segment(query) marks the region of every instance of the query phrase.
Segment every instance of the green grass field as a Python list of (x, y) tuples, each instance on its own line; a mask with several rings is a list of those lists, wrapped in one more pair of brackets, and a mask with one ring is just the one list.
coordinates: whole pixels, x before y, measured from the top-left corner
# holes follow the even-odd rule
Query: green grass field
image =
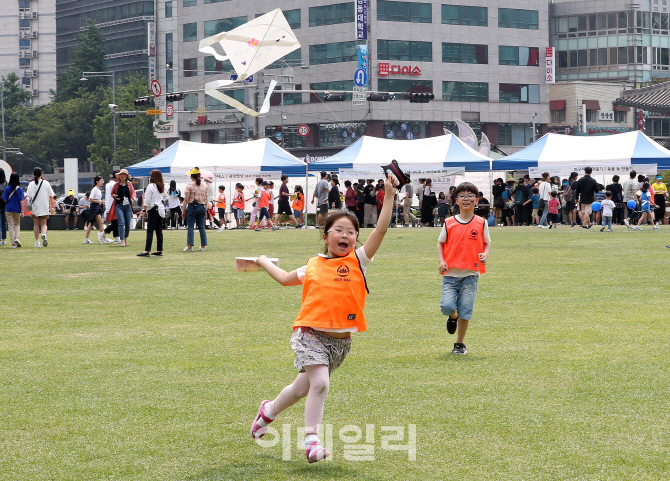
[[(488, 271), (480, 280), (477, 303), (466, 340), (467, 356), (450, 355), (454, 338), (447, 334), (439, 307), (440, 285), (435, 252), (438, 229), (391, 229), (368, 272), (367, 332), (355, 336), (350, 356), (332, 377), (323, 421), (332, 429), (334, 459), (309, 466), (297, 446), (304, 402), (280, 415), (272, 426), (290, 430), (290, 446), (259, 447), (248, 434), (260, 400), (273, 397), (296, 376), (289, 340), (302, 295), (299, 287), (281, 287), (264, 273), (235, 273), (234, 257), (262, 254), (280, 258), (280, 267), (291, 271), (323, 248), (316, 231), (240, 232), (209, 233), (208, 252), (182, 253), (186, 232), (166, 231), (165, 258), (136, 258), (143, 247), (145, 232), (132, 231), (128, 248), (81, 244), (83, 233), (51, 232), (49, 248), (33, 249), (31, 232), (24, 232), (22, 249), (0, 248), (3, 269), (0, 333), (0, 480), (298, 480), (303, 479), (426, 480), (588, 480), (667, 479), (670, 471), (670, 399), (668, 288), (669, 227), (637, 233), (619, 226), (613, 234), (581, 229), (494, 228)], [(366, 425), (372, 425), (374, 460), (347, 460), (341, 428), (359, 426), (365, 443)], [(382, 426), (416, 426), (416, 461), (408, 460), (408, 452), (385, 449)]]

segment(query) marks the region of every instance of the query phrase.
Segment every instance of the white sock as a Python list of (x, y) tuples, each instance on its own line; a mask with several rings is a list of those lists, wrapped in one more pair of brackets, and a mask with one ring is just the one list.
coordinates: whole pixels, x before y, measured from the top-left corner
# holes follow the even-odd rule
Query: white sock
[(317, 434), (311, 434), (306, 436), (304, 443), (304, 447), (307, 449), (311, 443), (315, 442), (315, 441), (321, 444), (321, 442)]
[(269, 407), (271, 403), (266, 403), (265, 406), (264, 411), (264, 415), (271, 420), (274, 420), (275, 418), (275, 417), (271, 412)]

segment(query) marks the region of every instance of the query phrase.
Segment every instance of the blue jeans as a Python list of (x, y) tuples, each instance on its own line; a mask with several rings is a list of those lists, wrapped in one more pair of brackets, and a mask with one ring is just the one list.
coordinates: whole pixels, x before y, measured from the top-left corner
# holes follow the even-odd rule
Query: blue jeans
[(459, 318), (465, 320), (470, 320), (473, 313), (478, 280), (478, 275), (473, 275), (462, 277), (455, 277), (444, 275), (442, 283), (442, 293), (440, 305), (441, 311), (446, 317), (457, 310)]
[(1, 235), (0, 240), (5, 240), (6, 238), (8, 226), (4, 208), (0, 208), (0, 217)]
[(544, 205), (543, 212), (540, 222), (540, 225), (548, 225), (547, 218), (549, 212), (548, 209), (549, 209), (548, 205), (548, 201), (544, 201)]
[(612, 216), (604, 216), (603, 214), (602, 220), (602, 224), (603, 228), (606, 224), (608, 225), (608, 229), (611, 230), (612, 226)]
[(200, 204), (196, 206), (189, 204), (187, 211), (187, 243), (190, 247), (194, 245), (194, 230), (196, 222), (200, 235), (201, 246), (207, 246), (207, 238), (205, 228), (206, 210), (204, 205)]
[(126, 205), (115, 205), (115, 211), (118, 221), (119, 234), (121, 241), (125, 240), (128, 236), (130, 228), (132, 216), (132, 212), (131, 205), (130, 204)]

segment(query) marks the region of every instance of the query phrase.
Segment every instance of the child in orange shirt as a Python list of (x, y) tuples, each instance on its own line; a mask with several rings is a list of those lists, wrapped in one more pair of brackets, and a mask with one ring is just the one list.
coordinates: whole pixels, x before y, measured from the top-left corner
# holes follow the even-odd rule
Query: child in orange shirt
[(437, 242), (437, 254), (439, 265), (439, 271), (443, 276), (440, 308), (443, 314), (448, 317), (446, 325), (449, 334), (453, 334), (458, 330), (457, 339), (451, 354), (467, 355), (467, 349), (463, 341), (473, 312), (478, 278), (480, 274), (485, 272), (490, 248), (490, 239), (487, 222), (481, 217), (473, 215), (478, 199), (478, 188), (473, 184), (466, 182), (461, 184), (455, 189), (456, 202), (460, 210), (459, 214), (448, 218), (443, 227)]
[[(301, 370), (294, 382), (283, 389), (273, 401), (265, 400), (261, 402), (257, 415), (251, 427), (251, 436), (257, 440), (266, 433), (268, 425), (283, 411), (305, 397), (305, 442), (306, 456), (309, 463), (320, 461), (331, 455), (318, 438), (318, 428), (322, 421), (325, 400), (328, 392), (330, 373), (342, 364), (350, 349), (352, 332), (362, 332), (366, 330), (366, 322), (363, 312), (368, 291), (364, 273), (382, 242), (391, 220), (394, 192), (398, 182), (393, 175), (389, 175), (384, 186), (386, 194), (379, 222), (362, 247), (356, 248), (359, 231), (358, 219), (354, 214), (340, 209), (334, 210), (327, 215), (322, 236), (326, 252), (310, 259), (306, 266), (288, 273), (273, 264), (264, 256), (258, 257), (256, 264), (265, 269), (270, 276), (284, 286), (303, 285), (302, 307), (293, 326), (294, 332), (290, 342), (295, 354), (294, 368)], [(340, 302), (330, 302), (335, 296)]]

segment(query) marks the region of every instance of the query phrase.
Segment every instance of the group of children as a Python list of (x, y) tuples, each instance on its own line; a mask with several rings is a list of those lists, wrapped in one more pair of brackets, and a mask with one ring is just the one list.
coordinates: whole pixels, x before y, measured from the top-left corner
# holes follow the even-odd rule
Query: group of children
[[(302, 186), (295, 185), (293, 196), (289, 196), (287, 184), (289, 176), (281, 175), (282, 184), (278, 197), (274, 193), (274, 183), (259, 177), (255, 181), (256, 187), (252, 197), (244, 198), (244, 185), (240, 183), (235, 184), (236, 191), (233, 196), (232, 207), (237, 229), (246, 229), (245, 206), (247, 202), (253, 201), (249, 222), (250, 228), (256, 231), (261, 231), (264, 226), (276, 231), (282, 213), (286, 215), (296, 228), (300, 228), (304, 226), (303, 214), (305, 202)], [(274, 213), (276, 199), (280, 200), (278, 212)]]
[[(332, 453), (322, 444), (319, 434), (331, 373), (342, 364), (351, 348), (351, 334), (365, 331), (367, 327), (364, 310), (368, 287), (366, 280), (366, 272), (381, 244), (390, 224), (395, 193), (399, 183), (391, 173), (383, 184), (384, 198), (377, 225), (361, 247), (356, 247), (361, 226), (355, 214), (348, 209), (334, 209), (327, 213), (322, 220), (322, 239), (325, 246), (324, 253), (310, 259), (305, 266), (290, 272), (281, 269), (264, 256), (260, 256), (255, 262), (282, 286), (302, 286), (302, 306), (294, 323), (291, 345), (295, 355), (294, 367), (299, 370), (298, 377), (272, 400), (262, 400), (249, 432), (254, 440), (262, 438), (278, 415), (305, 397), (305, 438), (304, 445), (307, 462), (312, 463), (328, 458)], [(473, 312), (478, 276), (484, 272), (490, 249), (490, 238), (486, 221), (482, 217), (474, 215), (478, 194), (478, 188), (470, 183), (461, 183), (455, 192), (459, 213), (446, 220), (437, 242), (437, 258), (442, 279), (441, 311), (447, 318), (447, 331), (451, 334), (458, 333), (452, 354), (463, 355), (467, 353), (464, 338)]]

